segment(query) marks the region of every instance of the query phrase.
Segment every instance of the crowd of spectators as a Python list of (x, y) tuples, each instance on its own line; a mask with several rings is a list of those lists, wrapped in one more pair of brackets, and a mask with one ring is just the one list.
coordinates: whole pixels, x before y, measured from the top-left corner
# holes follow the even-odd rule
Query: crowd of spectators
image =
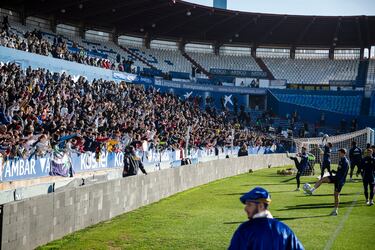
[[(78, 63), (102, 68), (114, 70), (130, 72), (129, 60), (124, 60), (126, 59), (113, 61), (109, 59), (98, 56), (97, 57), (88, 55), (88, 51), (82, 46), (74, 42), (73, 43), (70, 50), (67, 44), (67, 39), (65, 39), (61, 36), (57, 36), (54, 40), (52, 45), (48, 40), (43, 38), (43, 33), (39, 30), (28, 31), (21, 36), (18, 32), (11, 28), (8, 21), (3, 20), (1, 29), (0, 30), (0, 46), (11, 48), (47, 56), (52, 56), (60, 59), (77, 62)], [(121, 59), (121, 55), (118, 55)]]
[(47, 40), (43, 39), (41, 34), (39, 31), (35, 30), (31, 32), (26, 32), (23, 38), (15, 33), (10, 32), (5, 29), (0, 29), (0, 45), (3, 46), (29, 52), (43, 55), (48, 56), (51, 50), (51, 46)]
[(276, 134), (271, 134), (247, 127), (227, 110), (216, 111), (214, 108), (203, 111), (195, 101), (189, 100), (181, 100), (177, 95), (160, 93), (153, 88), (145, 89), (138, 85), (99, 80), (89, 81), (82, 77), (75, 81), (70, 75), (54, 73), (44, 69), (22, 69), (14, 63), (1, 65), (0, 72), (0, 151), (4, 157), (29, 157), (43, 155), (52, 150), (73, 150), (81, 153), (87, 151), (99, 153), (104, 149), (111, 151), (124, 150), (124, 146), (131, 145), (141, 150), (146, 141), (148, 148), (160, 150), (169, 149), (185, 149), (187, 129), (191, 128), (189, 143), (189, 148), (211, 148), (246, 144), (250, 146), (274, 146), (274, 150), (283, 143), (277, 139)]

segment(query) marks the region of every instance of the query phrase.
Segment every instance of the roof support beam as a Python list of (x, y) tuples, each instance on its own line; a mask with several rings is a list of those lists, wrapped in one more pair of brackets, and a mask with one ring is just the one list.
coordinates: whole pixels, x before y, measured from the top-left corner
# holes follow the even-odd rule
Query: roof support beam
[(334, 48), (337, 45), (339, 32), (340, 30), (342, 18), (340, 17), (338, 17), (336, 25), (336, 27), (332, 40), (332, 44)]
[(201, 31), (202, 35), (203, 33), (205, 38), (207, 33), (208, 32), (212, 30), (217, 27), (217, 26), (225, 23), (228, 22), (228, 21), (234, 19), (232, 18), (239, 16), (235, 14), (236, 15), (231, 15), (225, 18), (220, 21), (215, 23), (207, 28)]
[(364, 22), (365, 22), (366, 30), (366, 46), (370, 46), (371, 37), (370, 36), (370, 32), (368, 18), (366, 15)]
[(165, 31), (160, 34), (162, 35), (166, 35), (171, 32), (185, 25), (206, 15), (208, 15), (208, 13), (206, 12), (203, 13), (195, 16), (187, 16), (186, 20), (170, 27), (170, 28)]
[(165, 4), (160, 4), (151, 6), (148, 8), (140, 8), (140, 10), (136, 11), (134, 11), (126, 15), (118, 15), (117, 18), (107, 20), (111, 24), (116, 24), (118, 22), (128, 18), (134, 16), (141, 14), (145, 12), (157, 9), (164, 7), (166, 5), (168, 5), (168, 2), (163, 3)]
[[(257, 24), (258, 20), (260, 17), (260, 15), (258, 15), (254, 17), (248, 19), (248, 21), (244, 22), (244, 24), (240, 26), (236, 29), (235, 29), (233, 33), (228, 34), (228, 36), (225, 36), (225, 39), (232, 38), (234, 33), (234, 35), (237, 34), (240, 36), (241, 32), (247, 28), (251, 23)], [(224, 43), (227, 41), (221, 41)]]
[[(175, 11), (171, 11), (167, 14), (165, 15), (159, 15), (159, 17), (155, 19), (153, 19), (151, 23), (147, 23), (151, 26), (153, 24), (155, 24), (157, 28), (158, 23), (172, 16), (179, 15), (182, 13), (186, 13), (186, 11), (184, 8), (183, 10)], [(138, 25), (134, 27), (136, 27), (135, 30), (139, 30), (140, 28), (144, 28), (144, 24), (136, 24)]]
[(268, 37), (272, 35), (275, 30), (285, 21), (287, 20), (287, 16), (286, 15), (282, 17), (276, 24), (271, 27), (269, 31), (264, 34), (260, 40), (259, 38), (259, 44), (265, 41)]
[(362, 35), (360, 23), (358, 16), (356, 19), (356, 25), (357, 31), (358, 41), (360, 45), (361, 48), (363, 48), (363, 44)]
[(96, 8), (94, 9), (85, 11), (85, 13), (80, 17), (83, 19), (84, 19), (95, 16), (104, 12), (109, 11), (110, 11), (111, 14), (113, 14), (112, 9), (115, 9), (117, 13), (120, 13), (120, 9), (140, 4), (141, 4), (142, 7), (142, 3), (149, 1), (147, 0), (140, 0), (136, 1), (131, 1), (129, 2), (125, 1), (121, 1), (120, 4), (113, 4), (115, 5), (110, 4), (106, 1), (103, 1), (104, 5), (94, 7)]
[(78, 4), (82, 4), (89, 1), (90, 0), (82, 0), (79, 2), (75, 1), (77, 0), (69, 1), (59, 1), (58, 3), (54, 0), (50, 0), (46, 2), (40, 2), (43, 4), (37, 8), (33, 5), (35, 5), (35, 2), (34, 1), (26, 2), (27, 5), (32, 4), (33, 6), (34, 7), (30, 8), (38, 11), (28, 12), (26, 17), (31, 16), (38, 14), (38, 15), (43, 14), (50, 14), (53, 12), (73, 6), (75, 6), (76, 5), (78, 9)]
[(312, 25), (315, 23), (316, 17), (314, 16), (308, 24), (301, 33), (295, 43), (295, 45), (299, 45), (302, 41)]

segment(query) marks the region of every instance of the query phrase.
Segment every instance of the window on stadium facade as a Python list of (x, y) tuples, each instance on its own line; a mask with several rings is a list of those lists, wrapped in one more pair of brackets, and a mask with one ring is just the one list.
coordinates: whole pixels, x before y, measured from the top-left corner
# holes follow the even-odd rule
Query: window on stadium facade
[(329, 50), (327, 49), (296, 49), (295, 54), (295, 58), (298, 59), (328, 59), (329, 57)]
[(85, 37), (87, 40), (104, 41), (109, 41), (110, 37), (110, 34), (105, 32), (93, 30), (87, 30), (85, 33)]
[(360, 57), (360, 49), (336, 49), (334, 52), (334, 59), (359, 59)]
[(370, 58), (374, 59), (375, 57), (375, 46), (372, 46), (370, 49)]
[(143, 45), (143, 38), (138, 37), (128, 36), (123, 35), (118, 37), (118, 44), (121, 45), (130, 46), (128, 45), (135, 47), (142, 47)]
[(150, 48), (155, 49), (173, 50), (178, 50), (178, 47), (177, 42), (172, 41), (158, 40), (152, 40), (150, 44)]
[(18, 13), (13, 11), (1, 8), (0, 7), (0, 12), (1, 22), (4, 16), (8, 16), (9, 23), (10, 22), (20, 22), (20, 17)]
[(79, 28), (74, 26), (72, 26), (65, 24), (58, 24), (56, 27), (56, 33), (58, 34), (62, 34), (71, 37), (75, 37), (79, 36)]
[(31, 16), (26, 18), (26, 26), (32, 26), (39, 29), (50, 30), (50, 22), (48, 20), (39, 18)]
[(212, 53), (214, 52), (214, 48), (213, 45), (209, 44), (190, 43), (189, 43), (185, 45), (185, 51), (190, 52), (208, 53)]
[(241, 56), (251, 56), (251, 48), (249, 47), (243, 47), (235, 46), (237, 47), (232, 46), (228, 46), (224, 45), (225, 46), (220, 47), (220, 55), (224, 55)]
[(265, 48), (259, 47), (261, 48), (257, 48), (256, 52), (256, 56), (258, 57), (269, 58), (289, 58), (290, 54), (290, 49), (286, 48)]

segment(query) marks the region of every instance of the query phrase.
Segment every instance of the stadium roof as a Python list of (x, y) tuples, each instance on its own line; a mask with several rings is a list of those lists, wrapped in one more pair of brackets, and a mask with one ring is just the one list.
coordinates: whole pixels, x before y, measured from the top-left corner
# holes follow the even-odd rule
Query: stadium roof
[(24, 13), (25, 17), (34, 16), (54, 19), (58, 23), (72, 24), (87, 29), (95, 29), (109, 32), (114, 31), (120, 35), (124, 34), (148, 37), (152, 39), (169, 39), (190, 42), (211, 42), (221, 44), (240, 44), (252, 46), (305, 47), (368, 47), (375, 44), (375, 16), (312, 16), (282, 15), (244, 12), (218, 9), (176, 0), (67, 0), (63, 1), (49, 0), (4, 0), (0, 2), (0, 7)]

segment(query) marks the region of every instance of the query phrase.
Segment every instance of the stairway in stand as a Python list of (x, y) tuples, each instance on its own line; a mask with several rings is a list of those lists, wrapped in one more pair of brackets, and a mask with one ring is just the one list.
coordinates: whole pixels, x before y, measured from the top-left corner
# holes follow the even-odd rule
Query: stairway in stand
[(275, 78), (270, 70), (261, 58), (257, 57), (253, 57), (257, 63), (258, 65), (262, 70), (263, 71), (267, 73), (267, 78), (270, 80), (275, 80)]
[(185, 52), (183, 52), (182, 55), (193, 65), (203, 73), (209, 78), (210, 78), (213, 76), (204, 68), (196, 61)]

